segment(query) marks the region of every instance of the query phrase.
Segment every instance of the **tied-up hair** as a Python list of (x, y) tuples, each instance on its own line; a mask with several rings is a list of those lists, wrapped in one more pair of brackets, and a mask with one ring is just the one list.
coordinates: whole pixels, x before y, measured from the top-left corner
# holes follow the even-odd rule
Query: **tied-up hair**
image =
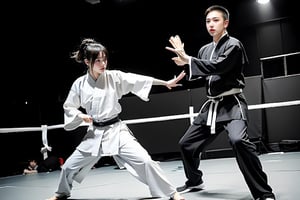
[(94, 64), (94, 63), (98, 56), (101, 51), (105, 54), (106, 58), (108, 56), (108, 52), (105, 46), (104, 46), (93, 39), (89, 38), (85, 39), (83, 39), (77, 51), (73, 52), (71, 58), (75, 59), (76, 62), (80, 63), (84, 63), (84, 59), (86, 59), (90, 61), (92, 67)]

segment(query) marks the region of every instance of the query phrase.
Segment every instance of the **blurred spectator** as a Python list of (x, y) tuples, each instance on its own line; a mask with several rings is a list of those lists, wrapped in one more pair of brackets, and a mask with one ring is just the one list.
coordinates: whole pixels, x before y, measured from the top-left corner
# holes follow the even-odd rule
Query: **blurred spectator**
[(63, 165), (64, 161), (62, 158), (60, 158), (53, 156), (49, 156), (51, 157), (48, 157), (44, 160), (39, 163), (34, 159), (32, 159), (28, 161), (28, 165), (23, 171), (23, 173), (24, 175), (29, 174), (33, 174), (43, 172), (49, 172), (57, 170), (60, 170), (62, 165)]

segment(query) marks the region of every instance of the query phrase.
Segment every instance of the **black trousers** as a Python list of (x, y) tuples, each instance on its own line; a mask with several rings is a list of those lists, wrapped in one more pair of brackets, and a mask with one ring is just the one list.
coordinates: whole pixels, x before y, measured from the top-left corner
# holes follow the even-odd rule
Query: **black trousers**
[(209, 126), (197, 124), (192, 124), (186, 132), (179, 142), (186, 178), (187, 178), (186, 185), (191, 186), (200, 184), (203, 182), (202, 178), (203, 174), (199, 167), (200, 166), (201, 154), (205, 149), (222, 131), (226, 130), (231, 145), (235, 154), (236, 160), (251, 193), (254, 199), (261, 197), (273, 197), (272, 188), (268, 184), (267, 174), (263, 171), (262, 166), (257, 153), (255, 144), (249, 141), (249, 137), (247, 133), (247, 123), (243, 120), (234, 120), (230, 121), (216, 123), (216, 133), (211, 135)]

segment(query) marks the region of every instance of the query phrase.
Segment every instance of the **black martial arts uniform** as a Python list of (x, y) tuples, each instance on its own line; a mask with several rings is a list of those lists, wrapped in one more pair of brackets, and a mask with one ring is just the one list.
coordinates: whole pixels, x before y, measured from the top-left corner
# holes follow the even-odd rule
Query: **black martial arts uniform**
[(268, 184), (267, 176), (264, 172), (260, 161), (258, 157), (255, 144), (249, 141), (247, 130), (247, 103), (243, 91), (245, 84), (243, 70), (248, 63), (246, 52), (241, 42), (235, 38), (231, 37), (226, 32), (222, 37), (217, 44), (212, 42), (204, 46), (199, 50), (197, 58), (192, 57), (186, 71), (189, 81), (201, 78), (205, 79), (208, 100), (202, 106), (198, 115), (179, 142), (182, 155), (184, 168), (187, 179), (186, 186), (196, 186), (203, 183), (202, 176), (202, 171), (198, 169), (200, 162), (201, 152), (224, 130), (226, 130), (236, 158), (239, 167), (249, 188), (254, 199), (262, 197), (274, 197), (272, 189)]

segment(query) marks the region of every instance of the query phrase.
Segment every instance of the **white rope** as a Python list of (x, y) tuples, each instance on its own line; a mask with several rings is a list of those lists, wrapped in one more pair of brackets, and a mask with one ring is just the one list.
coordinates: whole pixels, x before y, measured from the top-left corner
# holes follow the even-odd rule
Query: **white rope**
[(190, 120), (190, 124), (192, 124), (194, 120), (194, 107), (193, 106), (189, 106), (189, 112)]
[[(48, 156), (47, 152), (52, 150), (52, 149), (49, 145), (48, 147), (47, 134), (48, 130), (62, 128), (65, 126), (62, 124), (58, 124), (60, 125), (55, 125), (51, 126), (43, 125), (40, 127), (35, 127), (13, 128), (0, 128), (0, 133), (20, 132), (37, 131), (42, 131), (42, 139), (44, 147), (41, 148), (41, 152), (45, 160)], [(134, 124), (152, 122), (163, 121), (180, 119), (184, 119), (188, 118), (190, 119), (190, 123), (192, 123), (194, 119), (198, 114), (199, 113), (194, 113), (194, 107), (190, 105), (189, 110), (189, 114), (182, 114), (176, 115), (146, 118), (136, 119), (126, 120), (122, 120), (127, 124)], [(297, 100), (293, 101), (281, 102), (273, 103), (269, 103), (254, 105), (249, 105), (248, 108), (250, 110), (266, 108), (271, 108), (289, 106), (298, 105), (300, 104), (300, 100)], [(82, 126), (87, 126), (88, 124), (83, 122)]]
[(48, 146), (47, 133), (47, 125), (43, 125), (41, 126), (42, 132), (42, 140), (44, 147), (41, 148), (41, 153), (43, 154), (43, 158), (44, 160), (48, 158), (48, 151), (52, 151), (52, 147)]
[(169, 120), (182, 119), (189, 118), (192, 116), (189, 114), (182, 114), (178, 115), (166, 116), (157, 117), (145, 118), (138, 119), (126, 120), (122, 120), (127, 124), (133, 124), (149, 122), (165, 121)]
[[(193, 108), (189, 108), (190, 113), (189, 114), (185, 114), (173, 115), (156, 117), (144, 118), (127, 120), (123, 120), (125, 123), (130, 124), (134, 124), (151, 122), (164, 121), (190, 118), (190, 122), (191, 121), (199, 114), (197, 113), (193, 113)], [(267, 108), (272, 108), (289, 106), (300, 105), (300, 100), (297, 100), (293, 101), (279, 102), (273, 103), (269, 103), (253, 105), (249, 105), (248, 108), (250, 110), (260, 109)], [(0, 133), (20, 132), (37, 131), (42, 131), (44, 125), (40, 126), (42, 127), (34, 127), (14, 128), (0, 128)], [(63, 128), (64, 124), (61, 124), (57, 125), (47, 126), (47, 130), (62, 128)], [(83, 124), (84, 127), (88, 124)]]
[(255, 105), (249, 105), (248, 108), (250, 110), (256, 109), (269, 108), (282, 107), (289, 106), (298, 105), (300, 104), (300, 100), (296, 100), (294, 101), (281, 102), (273, 103), (267, 103)]

